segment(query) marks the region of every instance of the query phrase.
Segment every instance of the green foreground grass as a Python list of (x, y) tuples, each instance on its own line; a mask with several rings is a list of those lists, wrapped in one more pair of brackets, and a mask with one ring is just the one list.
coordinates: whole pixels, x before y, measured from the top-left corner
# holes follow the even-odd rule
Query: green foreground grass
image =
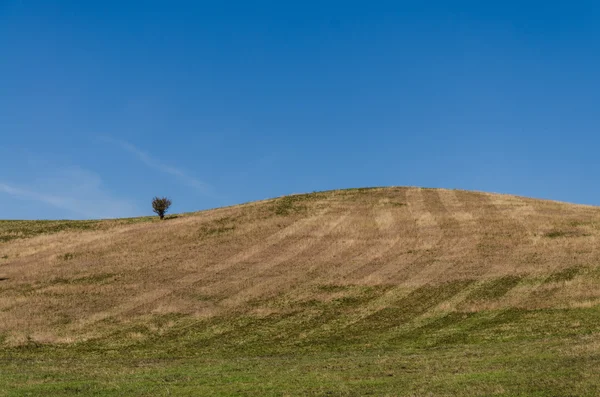
[[(403, 312), (399, 306), (396, 313), (382, 312), (339, 330), (317, 325), (317, 331), (306, 336), (317, 324), (337, 321), (349, 307), (321, 307), (306, 318), (306, 310), (260, 318), (235, 316), (201, 321), (179, 318), (178, 325), (158, 335), (140, 324), (133, 324), (106, 339), (65, 346), (31, 344), (15, 348), (5, 348), (0, 354), (0, 396), (50, 395), (57, 396), (87, 395), (92, 396), (171, 396), (182, 395), (241, 396), (273, 396), (302, 395), (315, 396), (412, 395), (453, 396), (596, 396), (600, 394), (600, 351), (599, 347), (600, 308), (486, 311), (475, 313), (446, 313), (416, 326), (406, 328), (391, 325)], [(135, 332), (139, 338), (127, 337)]]

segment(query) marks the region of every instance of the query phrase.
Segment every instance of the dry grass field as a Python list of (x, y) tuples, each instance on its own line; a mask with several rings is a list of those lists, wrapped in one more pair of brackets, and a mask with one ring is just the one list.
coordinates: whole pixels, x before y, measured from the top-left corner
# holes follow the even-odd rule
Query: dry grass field
[(0, 395), (390, 395), (477, 395), (600, 396), (600, 208), (494, 194), (453, 190), (393, 187), (312, 193), (170, 217), (164, 221), (148, 218), (96, 221), (1, 221), (0, 233)]

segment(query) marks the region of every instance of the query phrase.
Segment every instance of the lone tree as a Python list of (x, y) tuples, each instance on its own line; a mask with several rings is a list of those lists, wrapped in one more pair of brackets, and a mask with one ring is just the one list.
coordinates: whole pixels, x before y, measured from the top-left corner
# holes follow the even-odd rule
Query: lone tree
[(170, 199), (166, 197), (158, 198), (160, 197), (154, 197), (152, 202), (153, 212), (155, 212), (159, 216), (161, 220), (164, 219), (165, 214), (172, 203)]

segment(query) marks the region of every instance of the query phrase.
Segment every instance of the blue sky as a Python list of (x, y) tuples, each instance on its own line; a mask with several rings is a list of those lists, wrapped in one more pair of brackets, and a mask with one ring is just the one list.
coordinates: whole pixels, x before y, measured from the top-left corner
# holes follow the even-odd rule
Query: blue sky
[(470, 189), (514, 194), (589, 204), (600, 204), (600, 134), (600, 6), (597, 2), (469, 1), (251, 1), (70, 1), (0, 0), (0, 219), (124, 217), (151, 214), (150, 201), (155, 194), (172, 197), (174, 212), (192, 211), (294, 193), (350, 187), (400, 185)]

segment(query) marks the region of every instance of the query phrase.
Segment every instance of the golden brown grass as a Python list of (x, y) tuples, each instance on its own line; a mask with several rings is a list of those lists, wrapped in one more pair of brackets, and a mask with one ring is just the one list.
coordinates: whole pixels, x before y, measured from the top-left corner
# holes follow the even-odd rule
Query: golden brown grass
[[(199, 318), (239, 314), (262, 316), (287, 309), (274, 303), (282, 299), (288, 302), (326, 301), (352, 295), (353, 288), (379, 286), (387, 288), (384, 293), (343, 318), (330, 319), (330, 326), (348, 327), (427, 285), (437, 286), (451, 281), (468, 280), (463, 289), (412, 319), (413, 325), (422, 324), (442, 313), (457, 311), (472, 312), (509, 308), (561, 308), (590, 307), (600, 303), (600, 280), (598, 240), (600, 233), (600, 208), (486, 193), (416, 188), (383, 188), (364, 190), (335, 191), (241, 205), (182, 216), (162, 222), (113, 222), (87, 229), (71, 229), (29, 235), (8, 230), (11, 238), (0, 243), (0, 335), (9, 346), (29, 342), (68, 343), (107, 335), (126, 323), (145, 321), (155, 315), (174, 314)], [(340, 291), (323, 293), (323, 288)]]

